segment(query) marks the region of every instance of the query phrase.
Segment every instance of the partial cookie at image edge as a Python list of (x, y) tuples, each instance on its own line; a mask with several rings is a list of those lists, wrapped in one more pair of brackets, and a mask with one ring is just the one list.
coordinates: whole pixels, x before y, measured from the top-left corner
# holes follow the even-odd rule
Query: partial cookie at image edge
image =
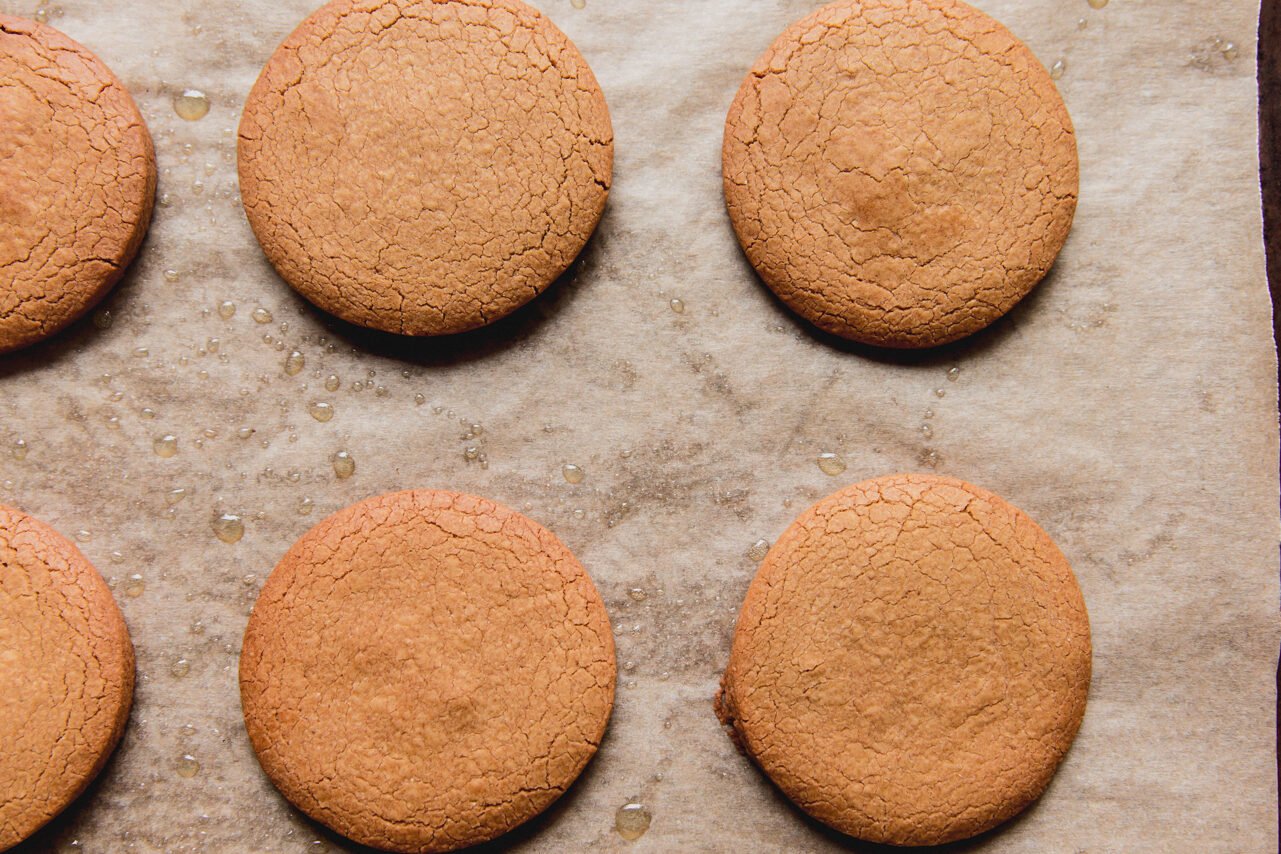
[(0, 218), (10, 223), (0, 241), (0, 265), (13, 281), (8, 294), (0, 294), (0, 353), (16, 351), (58, 334), (98, 304), (123, 277), (146, 236), (154, 205), (157, 171), (154, 149), (146, 124), (126, 87), (96, 55), (61, 32), (43, 23), (0, 14), (0, 63), (14, 79), (26, 78), (22, 86), (8, 87), (2, 103), (10, 118), (0, 132)]
[[(0, 733), (7, 748), (0, 755), (0, 851), (31, 837), (80, 797), (102, 771), (123, 737), (133, 700), (134, 652), (128, 629), (105, 581), (74, 545), (48, 525), (16, 509), (0, 506), (0, 618), (0, 696)], [(23, 759), (48, 755), (43, 764), (23, 765)]]

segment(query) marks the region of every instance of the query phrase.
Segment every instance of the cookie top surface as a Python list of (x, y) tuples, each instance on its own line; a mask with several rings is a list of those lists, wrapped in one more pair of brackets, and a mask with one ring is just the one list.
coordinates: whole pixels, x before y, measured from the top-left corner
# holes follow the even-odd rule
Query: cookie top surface
[(298, 541), (267, 580), (251, 616), (241, 656), (240, 680), (247, 730), (265, 771), (287, 798), (316, 820), (363, 844), (401, 852), (446, 852), (494, 838), (540, 813), (571, 785), (596, 751), (612, 708), (615, 674), (613, 639), (605, 607), (584, 569), (560, 541), (532, 520), (487, 500), (448, 492), (412, 491), (370, 498), (323, 521)]
[(798, 806), (834, 828), (864, 840), (901, 845), (939, 844), (976, 835), (1010, 818), (1041, 794), (1074, 738), (1084, 713), (1091, 670), (1091, 650), (1087, 612), (1074, 576), (1061, 552), (1028, 516), (992, 494), (957, 480), (926, 475), (900, 475), (857, 484), (824, 499), (797, 519), (770, 550), (750, 588), (738, 624), (717, 710), (750, 756)]
[(249, 220), (267, 256), (284, 279), (318, 307), (362, 326), (408, 335), (437, 335), (470, 330), (495, 321), (537, 296), (564, 272), (588, 240), (603, 211), (612, 175), (612, 131), (604, 97), (586, 62), (566, 36), (538, 11), (517, 0), (334, 0), (306, 20), (271, 57), (249, 98), (239, 132), (241, 192)]
[(105, 764), (124, 731), (132, 699), (135, 659), (127, 628), (105, 582), (74, 545), (45, 524), (15, 509), (0, 506), (0, 746), (0, 850), (5, 850), (32, 835), (83, 792)]
[(109, 69), (91, 52), (58, 31), (43, 24), (0, 14), (0, 352), (15, 350), (56, 334), (96, 304), (114, 285), (142, 243), (151, 215), (157, 181), (152, 140), (130, 95)]
[(1049, 74), (1025, 46), (1002, 25), (958, 0), (837, 0), (793, 25), (758, 59), (738, 93), (727, 119), (723, 153), (724, 185), (729, 213), (746, 255), (766, 283), (794, 311), (827, 332), (875, 346), (911, 348), (946, 344), (982, 329), (1007, 312), (1045, 276), (1066, 240), (1076, 207), (1079, 165), (1071, 120)]

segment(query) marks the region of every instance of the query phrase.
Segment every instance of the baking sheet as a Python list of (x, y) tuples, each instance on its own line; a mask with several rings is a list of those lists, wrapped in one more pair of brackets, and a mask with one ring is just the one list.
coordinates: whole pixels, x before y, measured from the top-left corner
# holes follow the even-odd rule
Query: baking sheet
[[(1076, 228), (1051, 278), (993, 330), (941, 352), (887, 357), (816, 336), (776, 304), (743, 261), (721, 206), (719, 130), (733, 94), (754, 57), (815, 0), (544, 0), (542, 7), (580, 46), (604, 86), (617, 132), (616, 182), (602, 227), (569, 278), (523, 313), (481, 333), (443, 341), (390, 340), (337, 325), (297, 299), (264, 262), (235, 198), (234, 133), (244, 95), (271, 51), (317, 0), (58, 0), (0, 0), (0, 10), (50, 20), (100, 54), (134, 91), (156, 137), (164, 198), (141, 258), (98, 316), (48, 344), (0, 361), (0, 501), (25, 507), (72, 537), (112, 581), (138, 650), (137, 701), (124, 743), (93, 792), (23, 850), (273, 852), (353, 850), (289, 808), (260, 773), (241, 725), (235, 673), (239, 642), (256, 590), (286, 547), (324, 515), (368, 495), (406, 487), (445, 487), (484, 494), (525, 511), (557, 532), (589, 567), (611, 610), (621, 666), (616, 714), (597, 761), (552, 812), (500, 845), (523, 851), (829, 851), (860, 847), (827, 833), (786, 804), (724, 737), (710, 706), (758, 540), (772, 540), (808, 503), (852, 481), (900, 470), (936, 469), (991, 488), (1026, 510), (1055, 538), (1076, 568), (1090, 609), (1096, 653), (1090, 706), (1078, 740), (1042, 802), (975, 846), (996, 851), (1275, 851), (1274, 678), (1279, 637), (1276, 376), (1260, 234), (1254, 69), (1256, 1), (1116, 0), (1096, 11), (1083, 0), (979, 0), (1049, 64), (1065, 63), (1059, 83), (1076, 123), (1083, 166)], [(654, 813), (648, 834), (631, 844), (613, 832), (615, 809), (635, 798)], [(189, 86), (209, 93), (209, 116), (185, 123), (171, 109), (173, 93)], [(222, 512), (244, 515), (246, 535), (234, 546), (215, 539), (210, 522)], [(329, 457), (344, 449), (356, 459), (355, 476), (337, 481)], [(848, 468), (833, 478), (815, 464), (819, 453), (839, 453)], [(311, 401), (331, 401), (337, 415), (323, 424), (307, 413)], [(152, 446), (165, 433), (177, 438), (178, 454), (162, 459)], [(283, 366), (295, 348), (307, 363), (294, 377)], [(586, 471), (578, 486), (562, 477), (565, 463)]]

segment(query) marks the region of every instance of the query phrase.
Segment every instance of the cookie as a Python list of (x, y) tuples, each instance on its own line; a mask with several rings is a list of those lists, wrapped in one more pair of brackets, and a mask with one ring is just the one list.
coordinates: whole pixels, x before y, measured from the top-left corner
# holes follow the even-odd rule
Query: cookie
[(538, 11), (517, 0), (334, 0), (306, 20), (271, 57), (250, 95), (239, 130), (239, 170), (245, 211), (266, 255), (282, 277), (317, 307), (358, 325), (414, 337), (455, 333), (484, 326), (512, 312), (545, 290), (577, 257), (602, 215), (612, 176), (612, 130), (604, 97), (587, 63), (569, 39)]
[(95, 55), (62, 33), (44, 25), (0, 13), (0, 113), (0, 353), (16, 350), (56, 334), (98, 303), (117, 282), (140, 247), (150, 221), (156, 186), (156, 166), (151, 138), (138, 109), (123, 85)]
[(368, 499), (323, 521), (295, 543), (268, 579), (250, 618), (241, 655), (240, 682), (247, 731), (265, 772), (288, 799), (308, 815), (357, 842), (396, 852), (444, 852), (491, 840), (539, 814), (570, 786), (599, 747), (612, 706), (616, 671), (612, 635), (605, 607), (583, 567), (556, 537), (530, 519), (485, 499), (447, 492), (409, 491)]
[(134, 654), (125, 622), (101, 576), (73, 544), (45, 524), (17, 510), (0, 505), (0, 746), (0, 852), (31, 836), (81, 794), (102, 769), (123, 734), (131, 705), (134, 681)]
[(828, 496), (797, 519), (770, 550), (746, 595), (716, 709), (744, 750), (788, 797), (818, 820), (859, 839), (897, 845), (934, 845), (974, 836), (1015, 816), (1042, 793), (1075, 737), (1084, 713), (1091, 670), (1091, 647), (1087, 612), (1073, 572), (1051, 539), (1026, 515), (991, 493), (951, 478), (900, 474), (862, 483)]
[(724, 189), (730, 217), (747, 257), (767, 285), (794, 311), (824, 331), (872, 346), (920, 349), (955, 341), (988, 326), (1018, 303), (1048, 272), (1068, 236), (1078, 196), (1078, 162), (1073, 124), (1049, 74), (1026, 47), (1002, 25), (958, 0), (837, 0), (794, 24), (759, 58), (740, 89), (728, 115), (723, 148)]

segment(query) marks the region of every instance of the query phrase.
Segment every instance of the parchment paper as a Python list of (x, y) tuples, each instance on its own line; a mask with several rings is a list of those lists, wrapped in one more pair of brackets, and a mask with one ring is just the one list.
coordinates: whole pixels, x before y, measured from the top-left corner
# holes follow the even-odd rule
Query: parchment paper
[[(0, 364), (0, 501), (19, 505), (74, 537), (113, 583), (139, 652), (137, 701), (124, 743), (94, 790), (24, 850), (270, 852), (352, 850), (288, 807), (260, 772), (242, 729), (236, 679), (237, 649), (256, 590), (287, 547), (322, 516), (365, 496), (406, 487), (445, 487), (484, 494), (526, 512), (557, 532), (582, 559), (606, 597), (617, 634), (621, 671), (615, 718), (598, 758), (557, 808), (504, 843), (525, 851), (828, 851), (857, 846), (825, 832), (788, 805), (725, 738), (710, 708), (758, 539), (772, 540), (808, 503), (856, 479), (931, 467), (993, 489), (1027, 511), (1058, 541), (1078, 573), (1092, 617), (1095, 673), (1088, 712), (1078, 740), (1042, 802), (976, 846), (996, 851), (1276, 851), (1274, 680), (1278, 642), (1278, 450), (1275, 369), (1260, 233), (1254, 68), (1257, 3), (1247, 0), (1115, 0), (1101, 11), (1080, 0), (979, 0), (1049, 64), (1066, 63), (1060, 85), (1079, 131), (1083, 182), (1075, 230), (1051, 279), (991, 331), (945, 351), (889, 358), (818, 337), (775, 302), (743, 261), (722, 207), (718, 156), (723, 117), (747, 67), (787, 24), (818, 5), (810, 0), (547, 0), (541, 5), (585, 53), (606, 90), (617, 133), (616, 182), (604, 223), (571, 277), (516, 318), (462, 339), (416, 342), (372, 336), (337, 325), (296, 298), (265, 264), (235, 198), (234, 133), (244, 96), (269, 53), (319, 0), (59, 0), (51, 21), (98, 52), (135, 92), (156, 138), (165, 198), (140, 261), (104, 306), (111, 314)], [(634, 844), (613, 832), (615, 809), (633, 798), (652, 809), (652, 828)], [(214, 106), (202, 121), (180, 121), (170, 102), (186, 86), (207, 91)], [(233, 546), (215, 539), (210, 521), (221, 512), (243, 514), (247, 533)], [(336, 481), (329, 458), (341, 449), (354, 455), (356, 475)], [(840, 453), (849, 468), (834, 478), (815, 465), (820, 452)], [(307, 414), (311, 400), (331, 401), (337, 416), (322, 424)], [(0, 10), (34, 16), (36, 0), (0, 0)], [(154, 439), (177, 436), (177, 456), (156, 456)], [(561, 475), (564, 463), (582, 466), (587, 478), (575, 487)], [(302, 374), (285, 373), (287, 352), (306, 356)], [(225, 299), (238, 306), (230, 321), (216, 311)]]

